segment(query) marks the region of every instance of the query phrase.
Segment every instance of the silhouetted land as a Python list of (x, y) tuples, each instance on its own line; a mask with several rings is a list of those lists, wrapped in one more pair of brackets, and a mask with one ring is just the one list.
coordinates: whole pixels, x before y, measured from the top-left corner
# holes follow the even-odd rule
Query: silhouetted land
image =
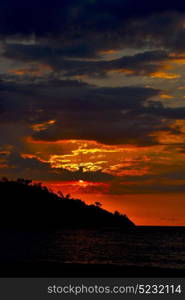
[(118, 212), (112, 213), (102, 209), (100, 203), (96, 202), (96, 205), (87, 205), (82, 201), (78, 199), (74, 199), (70, 198), (70, 195), (63, 196), (61, 192), (60, 196), (50, 191), (40, 183), (34, 184), (31, 181), (23, 179), (19, 179), (16, 181), (10, 181), (5, 178), (0, 181), (0, 192), (1, 198), (0, 205), (0, 228), (27, 228), (27, 227), (35, 229), (40, 228), (52, 229), (57, 228), (85, 228), (93, 226), (101, 228), (106, 226), (117, 227), (125, 229), (130, 229), (135, 227), (134, 223), (129, 220), (126, 215), (123, 215)]
[[(40, 230), (40, 236), (44, 238), (50, 230), (52, 234), (59, 229), (63, 232), (67, 229), (88, 229), (93, 227), (97, 230), (103, 232), (104, 228), (113, 228), (113, 232), (123, 231), (123, 245), (120, 249), (124, 249), (124, 234), (133, 234), (138, 237), (139, 228), (125, 216), (117, 212), (111, 213), (101, 208), (101, 204), (97, 202), (93, 205), (87, 205), (82, 201), (78, 199), (72, 199), (70, 195), (56, 194), (46, 188), (39, 183), (35, 184), (28, 180), (20, 179), (16, 181), (10, 181), (5, 178), (0, 181), (0, 229), (2, 233), (1, 237), (0, 258), (0, 277), (124, 277), (185, 277), (185, 269), (180, 269), (160, 267), (153, 267), (150, 261), (151, 266), (141, 266), (137, 265), (137, 259), (141, 261), (142, 257), (136, 253), (136, 265), (115, 265), (110, 263), (106, 264), (90, 263), (65, 263), (65, 257), (59, 257), (58, 262), (42, 255), (42, 251), (46, 251), (48, 246), (37, 245), (42, 257), (38, 260), (36, 259), (33, 251), (33, 256), (29, 257), (25, 256), (27, 249), (26, 245), (29, 241), (29, 247), (32, 247), (32, 241), (29, 237), (29, 232), (33, 232), (34, 238)], [(146, 228), (151, 234), (157, 230), (158, 233), (162, 228)], [(26, 241), (23, 235), (13, 234), (23, 230), (28, 236)], [(140, 238), (144, 238), (145, 235), (139, 234)], [(150, 246), (144, 244), (147, 248)], [(135, 247), (134, 241), (132, 246)], [(105, 252), (107, 251), (105, 244)], [(172, 228), (169, 228), (170, 233)]]

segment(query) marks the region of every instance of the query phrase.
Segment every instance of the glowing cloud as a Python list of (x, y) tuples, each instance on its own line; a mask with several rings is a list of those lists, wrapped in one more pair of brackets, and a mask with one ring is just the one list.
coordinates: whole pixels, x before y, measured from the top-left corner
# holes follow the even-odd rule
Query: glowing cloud
[(52, 125), (56, 123), (56, 121), (54, 120), (50, 120), (46, 122), (45, 122), (32, 125), (32, 129), (35, 131), (39, 132), (40, 131), (46, 130), (48, 128)]

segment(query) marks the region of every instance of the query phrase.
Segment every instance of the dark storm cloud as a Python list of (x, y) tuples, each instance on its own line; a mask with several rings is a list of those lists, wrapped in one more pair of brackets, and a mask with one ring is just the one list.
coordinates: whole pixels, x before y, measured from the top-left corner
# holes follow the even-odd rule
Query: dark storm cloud
[(66, 72), (63, 74), (67, 76), (84, 75), (98, 75), (102, 76), (106, 75), (110, 71), (117, 71), (121, 70), (126, 73), (128, 69), (131, 71), (130, 75), (149, 75), (154, 73), (158, 71), (161, 67), (161, 62), (169, 61), (170, 59), (168, 55), (167, 51), (146, 51), (146, 52), (130, 56), (125, 56), (119, 59), (115, 59), (110, 61), (84, 61), (66, 60), (68, 61), (58, 59), (58, 61), (56, 56), (54, 61), (51, 57), (45, 61), (54, 68), (54, 70), (58, 71), (62, 70)]
[[(59, 121), (53, 126), (46, 131), (38, 132), (32, 135), (35, 139), (42, 140), (52, 141), (64, 139), (70, 139), (95, 140), (101, 143), (108, 144), (121, 144), (150, 145), (154, 143), (153, 139), (150, 134), (160, 129), (167, 130), (167, 126), (158, 118), (154, 117), (142, 117), (135, 115), (132, 121), (133, 114), (129, 114), (126, 116), (124, 116), (120, 113), (112, 113), (109, 111), (105, 114), (99, 113), (93, 114), (87, 113), (85, 117), (83, 114), (71, 113), (67, 114), (59, 123)], [(67, 126), (61, 126), (62, 122)]]
[[(58, 64), (59, 57), (97, 57), (98, 52), (103, 49), (132, 47), (159, 46), (177, 50), (185, 48), (184, 39), (185, 34), (184, 25), (184, 15), (185, 7), (183, 1), (157, 1), (153, 2), (144, 0), (140, 1), (118, 1), (86, 0), (77, 1), (73, 0), (63, 1), (57, 1), (47, 2), (33, 1), (29, 4), (22, 1), (17, 2), (9, 0), (0, 4), (0, 34), (6, 41), (11, 40), (12, 36), (19, 38), (27, 38), (31, 35), (35, 34), (35, 39), (39, 45), (19, 48), (19, 44), (7, 49), (7, 55), (13, 56), (13, 50), (15, 53), (14, 57), (18, 59), (27, 60), (31, 58), (37, 60), (41, 59), (44, 60), (49, 56), (52, 64), (52, 57), (57, 56), (58, 60), (53, 59), (53, 65)], [(61, 66), (65, 62), (61, 61)]]
[[(7, 44), (4, 48), (4, 56), (8, 58), (18, 60), (24, 62), (34, 62), (49, 63), (53, 65), (58, 62), (62, 65), (62, 60), (66, 57), (83, 57), (83, 58), (87, 56), (94, 55), (95, 54), (91, 48), (86, 45), (74, 45), (74, 44), (70, 46), (61, 45), (61, 44), (55, 46), (51, 41), (51, 45), (44, 44), (46, 45), (38, 44), (34, 45), (14, 44)], [(65, 63), (65, 59), (63, 63), (64, 64)]]
[[(180, 0), (174, 1), (170, 0), (166, 1), (152, 1), (143, 0), (139, 1), (135, 0), (124, 1), (120, 0), (68, 0), (59, 1), (61, 0), (45, 1), (38, 1), (34, 0), (30, 2), (9, 0), (1, 1), (0, 8), (0, 32), (3, 34), (12, 34), (17, 33), (28, 34), (34, 32), (41, 35), (51, 33), (57, 34), (58, 33), (65, 32), (66, 26), (76, 26), (76, 31), (80, 27), (84, 32), (96, 27), (97, 31), (104, 31), (107, 29), (115, 28), (130, 18), (145, 17), (157, 13), (168, 11), (178, 11), (180, 12), (185, 11), (184, 5), (184, 1)], [(89, 26), (86, 28), (82, 27), (85, 25)]]
[(145, 109), (145, 113), (149, 114), (150, 115), (159, 115), (157, 116), (162, 117), (174, 120), (175, 119), (184, 119), (185, 117), (185, 107), (179, 107), (175, 108), (165, 107), (159, 102), (154, 102), (153, 105), (150, 106)]
[[(4, 57), (9, 58), (16, 61), (32, 63), (37, 63), (49, 65), (53, 71), (59, 74), (61, 73), (65, 76), (69, 77), (79, 75), (102, 76), (106, 76), (108, 72), (113, 71), (121, 71), (126, 74), (128, 70), (132, 72), (127, 75), (144, 76), (151, 75), (158, 71), (162, 69), (164, 63), (168, 63), (175, 58), (171, 57), (169, 51), (162, 50), (150, 51), (145, 51), (145, 52), (130, 56), (125, 56), (118, 59), (110, 60), (111, 61), (103, 60), (97, 60), (95, 61), (91, 60), (85, 61), (87, 60), (70, 59), (66, 59), (65, 54), (65, 50), (67, 54), (71, 59), (71, 52), (64, 49), (56, 49), (52, 47), (44, 47), (40, 45), (31, 45), (9, 44), (4, 47)], [(74, 48), (74, 55), (75, 53), (75, 46)]]
[[(184, 40), (185, 42), (184, 15), (184, 3), (181, 1), (155, 1), (155, 3), (143, 0), (141, 1), (105, 1), (99, 0), (73, 1), (53, 1), (52, 3), (45, 1), (44, 3), (34, 1), (28, 4), (21, 1), (17, 3), (10, 1), (0, 4), (0, 17), (0, 32), (3, 39), (4, 37), (3, 57), (11, 59), (15, 63), (43, 64), (51, 67), (51, 71), (57, 76), (66, 76), (71, 77), (84, 75), (105, 77), (109, 71), (121, 71), (126, 75), (131, 76), (151, 76), (160, 69), (161, 71), (162, 64), (170, 60), (169, 55), (170, 51), (184, 51), (185, 47)], [(127, 47), (136, 48), (146, 47), (146, 49), (155, 48), (161, 48), (161, 51), (146, 51), (143, 53), (127, 56), (109, 61), (98, 60), (100, 57), (101, 50), (112, 49), (123, 49)], [(23, 40), (32, 36), (33, 34), (35, 43), (31, 44), (24, 44)], [(82, 99), (80, 105), (84, 104)], [(14, 41), (11, 39), (14, 34)]]
[(2, 110), (3, 108), (4, 112), (2, 115), (1, 122), (5, 122), (11, 120), (11, 122), (18, 121), (18, 120), (32, 122), (37, 121), (41, 122), (53, 115), (57, 114), (58, 109), (62, 109), (66, 106), (67, 108), (67, 101), (68, 99), (74, 102), (75, 98), (75, 95), (81, 96), (86, 90), (88, 86), (87, 84), (76, 81), (71, 80), (67, 81), (57, 80), (43, 81), (35, 83), (31, 81), (32, 82), (16, 83), (8, 80), (6, 81), (0, 81)]
[[(152, 102), (149, 98), (159, 95), (160, 91), (150, 88), (133, 87), (111, 88), (99, 88), (75, 81), (50, 80), (36, 83), (29, 83), (1, 82), (1, 98), (4, 111), (1, 116), (1, 123), (10, 122), (17, 122), (23, 126), (16, 130), (22, 134), (33, 134), (34, 138), (43, 140), (78, 139), (96, 140), (107, 144), (126, 143), (144, 145), (156, 143), (151, 136), (152, 133), (161, 130), (167, 130), (170, 123), (170, 119), (184, 119), (185, 113), (185, 108), (166, 108), (159, 102)], [(31, 132), (31, 125), (44, 122), (53, 119), (57, 122), (45, 130), (36, 133)], [(144, 104), (148, 102), (148, 107)], [(5, 141), (6, 139), (6, 130), (5, 132)]]
[[(86, 75), (104, 75), (108, 72), (114, 70), (124, 69), (128, 69), (132, 71), (134, 75), (146, 75), (155, 72), (159, 69), (161, 61), (169, 59), (167, 52), (163, 51), (153, 51), (135, 55), (133, 56), (126, 56), (122, 58), (109, 61), (96, 61), (70, 60), (64, 58), (65, 54), (71, 57), (71, 52), (65, 49), (55, 49), (51, 47), (44, 47), (40, 45), (25, 45), (14, 44), (10, 45), (6, 45), (4, 51), (4, 57), (23, 62), (27, 62), (32, 63), (36, 62), (39, 63), (43, 63), (51, 66), (53, 70), (58, 72), (62, 71), (65, 76)], [(74, 46), (74, 54), (76, 54)]]
[(138, 87), (102, 88), (98, 88), (81, 82), (70, 80), (66, 81), (60, 80), (52, 80), (48, 81), (31, 83), (0, 82), (2, 104), (6, 112), (14, 111), (15, 113), (20, 109), (27, 111), (29, 107), (38, 109), (42, 107), (48, 112), (62, 112), (71, 111), (77, 112), (79, 111), (88, 113), (93, 111), (98, 112), (111, 111), (111, 112), (140, 107), (145, 101), (154, 96), (158, 95), (161, 91), (150, 88)]
[[(159, 94), (159, 91), (154, 89), (137, 87), (111, 88), (98, 88), (74, 81), (57, 81), (53, 81), (36, 83), (24, 84), (1, 82), (1, 94), (4, 110), (1, 120), (2, 123), (7, 122), (11, 119), (11, 122), (24, 122), (25, 132), (29, 133), (28, 126), (51, 119), (56, 120), (56, 124), (53, 125), (45, 131), (39, 132), (35, 132), (34, 137), (37, 139), (51, 140), (64, 139), (88, 139), (108, 143), (120, 143), (127, 142), (139, 144), (151, 143), (151, 139), (148, 134), (153, 132), (160, 124), (164, 130), (164, 126), (157, 116), (152, 116), (143, 115), (144, 103), (150, 98)], [(17, 131), (22, 130), (22, 127)]]

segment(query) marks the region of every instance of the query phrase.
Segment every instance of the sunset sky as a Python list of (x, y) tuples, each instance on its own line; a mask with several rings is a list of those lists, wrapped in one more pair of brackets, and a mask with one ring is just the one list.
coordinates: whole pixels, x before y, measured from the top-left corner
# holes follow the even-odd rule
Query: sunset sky
[(70, 193), (74, 197), (80, 198), (88, 203), (101, 202), (104, 208), (113, 211), (117, 210), (127, 214), (137, 225), (185, 225), (185, 2), (178, 0), (174, 1), (144, 0), (93, 0), (13, 1), (0, 1), (0, 176), (12, 179), (27, 178), (42, 182), (56, 192)]

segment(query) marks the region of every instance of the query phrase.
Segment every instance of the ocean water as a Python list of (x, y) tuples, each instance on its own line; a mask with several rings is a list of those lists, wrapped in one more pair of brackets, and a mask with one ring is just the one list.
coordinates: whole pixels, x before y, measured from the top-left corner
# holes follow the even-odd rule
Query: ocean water
[(0, 261), (8, 262), (15, 261), (31, 261), (35, 262), (40, 261), (63, 263), (101, 264), (127, 265), (138, 266), (155, 266), (163, 268), (168, 268), (185, 269), (185, 227), (139, 227), (136, 231), (130, 232), (122, 232), (111, 228), (102, 230), (93, 229), (69, 230), (60, 230), (53, 232), (49, 232), (7, 231), (0, 231), (0, 238), (1, 242), (0, 253)]

